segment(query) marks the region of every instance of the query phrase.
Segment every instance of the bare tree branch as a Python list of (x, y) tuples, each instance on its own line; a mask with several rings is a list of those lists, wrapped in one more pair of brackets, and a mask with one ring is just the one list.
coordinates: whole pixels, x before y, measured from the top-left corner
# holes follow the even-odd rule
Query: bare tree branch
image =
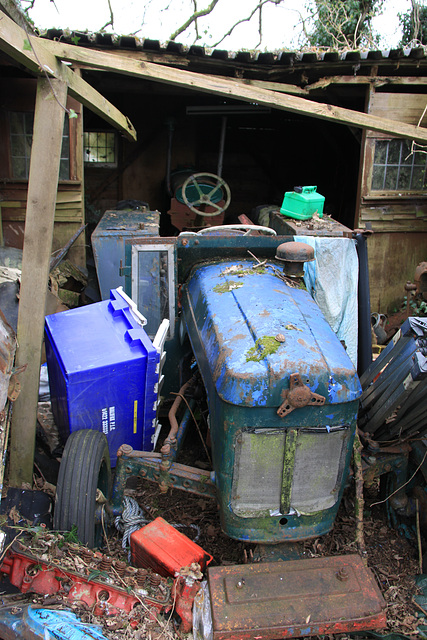
[[(198, 41), (200, 38), (198, 26), (198, 20), (196, 19), (194, 24), (195, 26), (196, 37), (196, 41)], [(194, 12), (196, 14), (198, 10), (197, 5), (197, 0), (193, 0)]]
[(262, 4), (259, 8), (259, 20), (258, 25), (259, 41), (256, 46), (255, 48), (256, 48), (261, 45), (262, 39)]
[(413, 27), (414, 28), (413, 37), (414, 40), (418, 40), (418, 37), (421, 29), (420, 18), (420, 6), (417, 0), (411, 0), (412, 7)]
[(203, 10), (196, 11), (188, 18), (184, 24), (180, 27), (170, 36), (169, 40), (175, 40), (177, 36), (184, 32), (190, 25), (197, 21), (198, 18), (208, 15), (212, 12), (219, 0), (213, 0), (206, 9), (201, 9)]
[(111, 0), (107, 0), (108, 5), (110, 13), (110, 19), (99, 31), (101, 32), (105, 30), (108, 26), (112, 26), (110, 27), (114, 28), (114, 16), (111, 4)]
[(250, 21), (254, 15), (257, 11), (261, 11), (262, 8), (265, 4), (272, 3), (276, 5), (280, 4), (284, 0), (260, 0), (256, 7), (252, 11), (249, 16), (238, 21), (230, 28), (228, 32), (224, 34), (219, 41), (212, 45), (213, 47), (217, 47), (221, 42), (233, 32), (236, 27), (244, 22)]

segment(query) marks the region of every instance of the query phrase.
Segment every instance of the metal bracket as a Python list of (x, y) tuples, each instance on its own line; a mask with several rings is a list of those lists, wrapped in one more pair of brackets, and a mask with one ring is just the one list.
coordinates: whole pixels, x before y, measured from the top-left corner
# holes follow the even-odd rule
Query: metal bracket
[(127, 265), (125, 266), (123, 265), (123, 261), (124, 260), (120, 259), (119, 274), (120, 278), (121, 277), (131, 276), (131, 267)]
[(319, 394), (313, 393), (302, 381), (300, 374), (295, 373), (290, 375), (289, 389), (282, 392), (283, 402), (277, 410), (277, 414), (282, 418), (286, 416), (295, 409), (304, 407), (308, 405), (315, 406), (320, 406), (325, 404), (325, 397)]

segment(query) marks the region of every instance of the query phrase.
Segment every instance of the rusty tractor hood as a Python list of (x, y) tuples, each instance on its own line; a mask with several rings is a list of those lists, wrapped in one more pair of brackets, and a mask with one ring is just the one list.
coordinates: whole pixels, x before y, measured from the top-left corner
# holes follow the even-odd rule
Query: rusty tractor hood
[(283, 395), (289, 387), (291, 374), (299, 374), (303, 383), (314, 393), (325, 397), (325, 404), (346, 403), (357, 399), (361, 393), (360, 383), (353, 365), (340, 342), (326, 321), (317, 305), (305, 289), (291, 287), (277, 275), (281, 270), (280, 265), (275, 270), (270, 266), (254, 269), (253, 261), (208, 263), (194, 268), (183, 290), (182, 303), (184, 316), (195, 355), (204, 376), (209, 375), (220, 397), (225, 401), (236, 405), (278, 407), (283, 401)]

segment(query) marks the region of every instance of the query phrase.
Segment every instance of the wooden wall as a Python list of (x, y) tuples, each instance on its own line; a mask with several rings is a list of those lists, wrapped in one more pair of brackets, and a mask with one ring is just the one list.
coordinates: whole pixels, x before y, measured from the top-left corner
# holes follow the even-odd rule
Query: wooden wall
[[(5, 245), (23, 249), (23, 244), (28, 182), (24, 180), (16, 180), (11, 177), (9, 146), (9, 134), (7, 124), (7, 111), (34, 111), (36, 80), (27, 78), (1, 78), (0, 83), (0, 90), (2, 97), (0, 108), (0, 207), (2, 231)], [(84, 196), (82, 138), (83, 125), (82, 106), (70, 97), (66, 105), (78, 114), (77, 118), (70, 119), (70, 180), (59, 181), (58, 188), (52, 252), (56, 251), (63, 247), (84, 222)], [(77, 266), (86, 266), (85, 238), (83, 233), (75, 243), (69, 253), (69, 257)]]
[[(376, 139), (390, 137), (368, 131), (364, 135), (361, 170), (360, 199), (359, 215), (354, 225), (361, 228), (371, 227), (374, 232), (368, 243), (371, 307), (373, 312), (391, 313), (405, 296), (404, 285), (408, 280), (413, 281), (415, 268), (418, 263), (427, 259), (427, 193), (409, 192), (392, 194), (389, 192), (371, 191), (370, 187)], [(427, 105), (427, 94), (376, 92), (372, 89), (369, 99), (368, 112), (374, 115), (417, 125), (421, 119), (420, 126), (427, 126), (427, 119), (424, 112)]]

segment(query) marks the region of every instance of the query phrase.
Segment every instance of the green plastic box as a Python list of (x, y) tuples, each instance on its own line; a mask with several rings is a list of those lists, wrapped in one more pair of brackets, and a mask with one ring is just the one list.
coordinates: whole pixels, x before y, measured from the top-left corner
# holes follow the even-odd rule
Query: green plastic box
[(284, 215), (301, 220), (306, 220), (312, 218), (315, 212), (319, 217), (323, 217), (323, 210), (325, 197), (317, 193), (317, 186), (304, 186), (302, 187), (294, 187), (294, 191), (286, 192), (284, 198), (280, 212)]

